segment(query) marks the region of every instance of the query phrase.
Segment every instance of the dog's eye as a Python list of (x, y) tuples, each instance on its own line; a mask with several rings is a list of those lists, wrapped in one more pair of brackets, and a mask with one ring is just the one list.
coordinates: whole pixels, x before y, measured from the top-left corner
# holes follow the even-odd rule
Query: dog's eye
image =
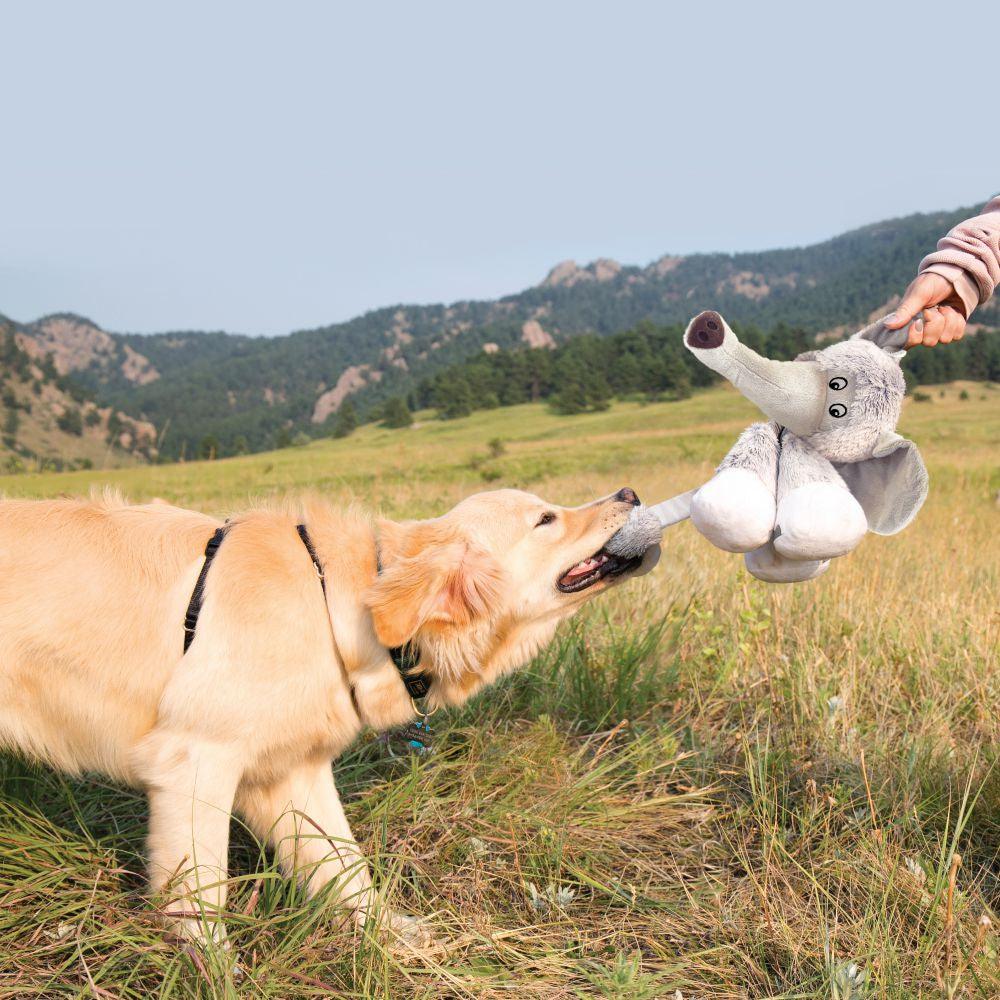
[(829, 407), (828, 411), (831, 416), (836, 418), (840, 418), (845, 416), (847, 412), (847, 408), (844, 404), (836, 403)]
[(830, 380), (829, 384), (829, 388), (837, 391), (845, 389), (847, 386), (847, 378), (837, 376)]
[(556, 520), (556, 515), (551, 512), (545, 512), (540, 517), (535, 526), (536, 527), (540, 527), (551, 523)]

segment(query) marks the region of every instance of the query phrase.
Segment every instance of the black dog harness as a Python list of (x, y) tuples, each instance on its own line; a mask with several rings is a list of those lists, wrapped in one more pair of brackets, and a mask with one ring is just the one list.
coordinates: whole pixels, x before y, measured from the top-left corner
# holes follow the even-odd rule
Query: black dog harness
[[(231, 525), (226, 524), (215, 531), (207, 543), (204, 554), (204, 561), (189, 602), (184, 621), (184, 633), (183, 650), (187, 652), (193, 640), (203, 602), (205, 585), (210, 567)], [(425, 675), (413, 672), (419, 664), (420, 657), (419, 650), (409, 642), (401, 646), (390, 648), (388, 652), (411, 698), (415, 700), (426, 696), (430, 688), (430, 681)], [(305, 525), (297, 524), (296, 530), (314, 565), (325, 597), (326, 593), (325, 574)], [(381, 573), (381, 561), (377, 558), (378, 572)]]

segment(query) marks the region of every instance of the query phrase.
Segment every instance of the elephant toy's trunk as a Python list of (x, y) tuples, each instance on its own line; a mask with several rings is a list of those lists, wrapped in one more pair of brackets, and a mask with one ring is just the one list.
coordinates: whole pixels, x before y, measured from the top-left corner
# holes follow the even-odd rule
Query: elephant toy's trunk
[(688, 326), (684, 339), (685, 345), (703, 364), (722, 375), (769, 417), (799, 435), (808, 436), (819, 428), (825, 409), (826, 389), (824, 376), (818, 364), (810, 361), (779, 362), (765, 358), (741, 343), (719, 314), (714, 312), (702, 312)]

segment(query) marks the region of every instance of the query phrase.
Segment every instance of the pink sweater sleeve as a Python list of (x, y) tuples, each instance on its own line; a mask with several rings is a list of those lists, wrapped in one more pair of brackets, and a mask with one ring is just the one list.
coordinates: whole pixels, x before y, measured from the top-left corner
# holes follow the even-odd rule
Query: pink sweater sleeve
[(967, 318), (980, 305), (989, 300), (1000, 281), (1000, 197), (996, 197), (984, 208), (983, 213), (958, 225), (939, 241), (937, 251), (924, 258), (919, 267), (919, 273), (930, 272), (941, 275), (952, 283), (964, 304)]

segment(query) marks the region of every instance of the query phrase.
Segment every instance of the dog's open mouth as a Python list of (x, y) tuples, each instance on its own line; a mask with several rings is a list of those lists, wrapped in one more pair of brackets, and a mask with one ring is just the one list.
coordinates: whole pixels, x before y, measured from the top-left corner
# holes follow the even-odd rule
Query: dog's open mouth
[(625, 558), (609, 553), (603, 548), (595, 554), (579, 562), (559, 577), (556, 583), (557, 589), (565, 593), (575, 593), (589, 588), (604, 578), (620, 576), (639, 567), (643, 560), (643, 556)]

